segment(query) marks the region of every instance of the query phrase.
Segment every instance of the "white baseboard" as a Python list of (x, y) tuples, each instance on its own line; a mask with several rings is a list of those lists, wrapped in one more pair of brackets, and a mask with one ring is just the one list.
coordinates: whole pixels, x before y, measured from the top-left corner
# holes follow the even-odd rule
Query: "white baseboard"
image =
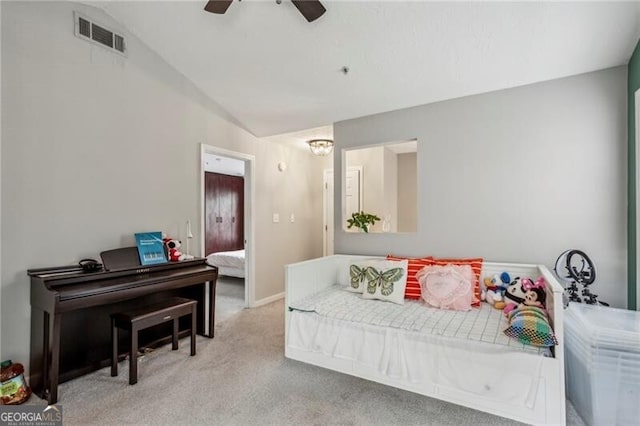
[(257, 307), (265, 305), (270, 303), (284, 298), (286, 292), (282, 292), (256, 301), (255, 300), (252, 307)]

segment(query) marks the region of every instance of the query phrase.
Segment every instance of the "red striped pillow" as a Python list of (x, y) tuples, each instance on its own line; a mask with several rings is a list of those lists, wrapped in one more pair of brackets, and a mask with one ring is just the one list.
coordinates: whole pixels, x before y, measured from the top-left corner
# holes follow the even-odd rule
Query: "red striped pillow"
[(407, 281), (405, 289), (405, 299), (421, 299), (421, 287), (416, 277), (416, 273), (426, 266), (431, 265), (432, 257), (418, 258), (410, 258), (390, 255), (386, 255), (388, 260), (394, 260), (398, 261), (408, 259), (407, 276)]
[(470, 265), (473, 271), (475, 277), (473, 293), (474, 294), (474, 298), (472, 302), (472, 306), (480, 306), (480, 297), (481, 291), (479, 281), (482, 269), (483, 258), (455, 259), (440, 259), (432, 258), (429, 265), (438, 265), (443, 266), (448, 264), (459, 265)]

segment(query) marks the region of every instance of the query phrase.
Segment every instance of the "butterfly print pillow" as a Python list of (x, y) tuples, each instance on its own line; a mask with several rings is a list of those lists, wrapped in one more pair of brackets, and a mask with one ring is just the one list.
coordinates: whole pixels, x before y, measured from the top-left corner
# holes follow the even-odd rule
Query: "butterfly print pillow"
[(363, 289), (362, 294), (364, 299), (373, 299), (389, 301), (399, 304), (404, 304), (404, 296), (407, 278), (407, 270), (408, 262), (406, 259), (400, 261), (380, 260), (367, 262), (367, 265), (358, 265), (364, 276), (360, 285)]

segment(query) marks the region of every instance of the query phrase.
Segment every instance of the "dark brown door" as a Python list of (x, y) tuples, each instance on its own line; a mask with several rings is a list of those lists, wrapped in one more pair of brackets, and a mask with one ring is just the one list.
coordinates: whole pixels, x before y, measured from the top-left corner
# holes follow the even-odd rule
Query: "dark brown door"
[(216, 173), (205, 172), (205, 221), (206, 239), (205, 243), (206, 255), (215, 252), (243, 249), (244, 245), (244, 181), (243, 177), (225, 175)]

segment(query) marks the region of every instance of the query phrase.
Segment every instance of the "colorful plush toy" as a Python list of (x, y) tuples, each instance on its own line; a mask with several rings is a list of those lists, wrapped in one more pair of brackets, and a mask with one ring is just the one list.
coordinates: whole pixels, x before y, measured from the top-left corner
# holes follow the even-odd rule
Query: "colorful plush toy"
[(193, 256), (184, 254), (178, 250), (181, 246), (181, 242), (178, 240), (170, 238), (164, 238), (163, 241), (167, 249), (168, 253), (169, 261), (176, 262), (186, 260), (193, 259)]
[(511, 281), (510, 275), (506, 272), (494, 275), (490, 277), (485, 277), (483, 282), (484, 286), (481, 293), (481, 300), (485, 301), (497, 309), (504, 309), (505, 305), (503, 295), (507, 287)]
[(508, 285), (504, 293), (504, 299), (505, 305), (503, 310), (506, 316), (507, 315), (525, 301), (525, 294), (526, 292), (523, 287), (522, 282), (523, 280), (519, 277), (515, 277)]
[(520, 306), (534, 306), (545, 310), (546, 296), (545, 287), (545, 283), (544, 278), (540, 277), (534, 282), (527, 278), (523, 279), (522, 284), (523, 288), (525, 292), (525, 299)]

